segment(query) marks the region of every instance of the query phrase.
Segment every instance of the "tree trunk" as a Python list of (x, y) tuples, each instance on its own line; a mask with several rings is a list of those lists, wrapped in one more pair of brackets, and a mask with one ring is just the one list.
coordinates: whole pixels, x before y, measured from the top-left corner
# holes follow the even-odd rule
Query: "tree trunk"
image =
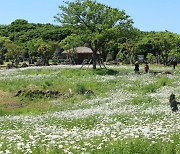
[(108, 52), (105, 52), (105, 50), (103, 50), (102, 55), (103, 61), (106, 61)]
[(97, 51), (93, 51), (93, 69), (96, 69), (97, 59)]
[(168, 53), (170, 52), (166, 51), (165, 52), (165, 65), (167, 65), (168, 61)]
[(97, 46), (97, 41), (94, 42), (95, 46), (93, 49), (92, 44), (92, 42), (90, 42), (90, 47), (93, 53), (92, 54), (93, 70), (94, 69), (96, 69), (97, 61), (97, 49), (98, 51)]
[(19, 63), (19, 59), (16, 57), (14, 61), (16, 69), (17, 68), (18, 68)]
[(159, 64), (160, 64), (160, 56), (157, 52), (156, 54), (156, 63)]
[(44, 58), (42, 59), (43, 61), (43, 65), (45, 66), (49, 66), (49, 62), (48, 58)]

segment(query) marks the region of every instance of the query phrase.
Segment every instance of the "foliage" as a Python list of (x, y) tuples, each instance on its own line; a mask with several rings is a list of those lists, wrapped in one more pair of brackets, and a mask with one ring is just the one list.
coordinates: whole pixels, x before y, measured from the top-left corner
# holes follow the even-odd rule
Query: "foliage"
[(169, 56), (174, 55), (175, 57), (176, 53), (172, 54), (172, 53), (175, 49), (177, 53), (180, 52), (176, 50), (177, 48), (178, 39), (177, 39), (179, 36), (175, 34), (168, 32), (151, 32), (146, 35), (138, 42), (137, 47), (138, 52), (145, 55), (146, 58), (148, 53), (152, 53), (155, 56), (157, 64), (158, 63), (162, 63), (166, 65), (167, 65), (171, 57)]
[(60, 45), (63, 49), (68, 50), (73, 49), (77, 47), (82, 45), (82, 42), (81, 37), (74, 34), (73, 34), (69, 36), (68, 36), (60, 42)]
[(0, 63), (2, 66), (4, 59), (5, 61), (5, 55), (8, 51), (7, 50), (7, 43), (8, 45), (11, 41), (6, 37), (0, 37)]
[[(38, 48), (39, 42), (48, 42), (48, 45), (50, 45), (52, 50), (51, 54), (53, 55), (55, 51), (59, 49), (58, 42), (59, 42), (67, 36), (71, 34), (71, 30), (68, 28), (50, 24), (39, 24), (27, 23), (29, 22), (23, 19), (18, 19), (14, 21), (9, 25), (5, 26), (0, 26), (0, 38), (1, 36), (0, 43), (0, 50), (4, 52), (1, 53), (2, 56), (1, 56), (4, 61), (5, 57), (10, 58), (14, 61), (15, 61), (16, 57), (22, 57), (22, 54), (26, 53), (26, 54), (25, 58), (36, 59), (40, 55), (44, 55), (42, 54), (38, 54)], [(2, 40), (10, 40), (8, 41), (7, 41), (2, 44)], [(9, 52), (5, 55), (4, 51), (5, 52), (8, 52), (7, 51)], [(12, 48), (16, 48), (13, 51)], [(49, 57), (46, 58), (49, 59)]]
[(14, 60), (16, 67), (19, 63), (19, 59), (22, 55), (24, 51), (24, 49), (20, 46), (16, 44), (12, 43), (7, 43), (6, 46), (8, 53), (7, 51), (6, 55), (9, 59)]
[[(55, 18), (61, 25), (44, 24), (38, 23), (39, 24), (30, 23), (26, 20), (22, 19), (17, 19), (8, 25), (0, 25), (0, 64), (2, 65), (5, 60), (10, 61), (29, 60), (30, 64), (36, 62), (38, 58), (44, 59), (38, 50), (39, 42), (44, 43), (51, 47), (51, 52), (52, 56), (47, 55), (47, 61), (53, 58), (57, 61), (60, 61), (60, 55), (64, 48), (65, 50), (86, 44), (92, 49), (94, 58), (93, 57), (94, 69), (96, 66), (97, 52), (103, 59), (103, 61), (115, 61), (117, 60), (126, 63), (133, 63), (138, 55), (144, 55), (146, 61), (151, 62), (153, 56), (153, 62), (160, 63), (166, 65), (170, 65), (173, 58), (176, 57), (179, 62), (180, 58), (180, 35), (167, 31), (158, 31), (144, 32), (132, 26), (132, 19), (126, 14), (124, 10), (118, 10), (117, 8), (113, 8), (95, 1), (85, 0), (77, 0), (73, 2), (66, 0), (65, 5), (59, 7), (61, 11)], [(49, 62), (44, 62), (45, 65)]]
[(126, 15), (125, 11), (121, 11), (115, 8), (112, 8), (103, 4), (99, 3), (95, 1), (85, 0), (77, 0), (74, 2), (70, 2), (68, 1), (64, 3), (68, 6), (63, 5), (59, 7), (61, 9), (62, 13), (60, 13), (55, 17), (57, 21), (65, 25), (70, 25), (74, 27), (78, 28), (78, 34), (83, 36), (82, 37), (86, 40), (85, 41), (89, 43), (91, 48), (93, 52), (93, 68), (95, 69), (96, 67), (97, 51), (104, 51), (100, 50), (100, 49), (104, 47), (106, 42), (107, 42), (113, 37), (120, 33), (115, 33), (121, 29), (127, 29), (131, 27), (132, 23), (132, 21), (128, 15)]
[(135, 46), (136, 48), (135, 43), (133, 40), (128, 40), (124, 43), (123, 44), (123, 50), (122, 48), (123, 52), (123, 53), (128, 61), (129, 61), (130, 64), (134, 63), (134, 62), (135, 56), (134, 58), (135, 54), (134, 51), (135, 53)]
[(81, 84), (77, 84), (76, 87), (76, 92), (79, 94), (85, 94), (86, 90), (85, 86)]
[(43, 65), (49, 65), (48, 61), (51, 57), (52, 55), (52, 51), (53, 53), (51, 46), (45, 43), (41, 43), (43, 44), (38, 45), (38, 47), (37, 51), (40, 56), (41, 57), (43, 61)]
[(148, 53), (146, 58), (148, 63), (153, 63), (153, 61), (155, 58), (155, 57), (152, 53)]

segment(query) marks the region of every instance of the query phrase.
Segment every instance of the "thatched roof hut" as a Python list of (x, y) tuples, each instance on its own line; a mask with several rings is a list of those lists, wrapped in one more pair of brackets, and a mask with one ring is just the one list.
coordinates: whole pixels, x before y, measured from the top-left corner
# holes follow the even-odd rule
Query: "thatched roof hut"
[(74, 51), (75, 53), (80, 54), (92, 54), (93, 53), (91, 49), (87, 47), (76, 47), (76, 48), (63, 51), (62, 54), (69, 54), (69, 53)]
[(68, 50), (63, 51), (62, 54), (66, 55), (67, 59), (68, 58), (71, 56), (72, 58), (72, 55), (74, 59), (76, 63), (77, 64), (81, 64), (85, 59), (90, 60), (92, 58), (92, 54), (93, 52), (90, 48), (86, 47), (76, 47), (76, 48)]

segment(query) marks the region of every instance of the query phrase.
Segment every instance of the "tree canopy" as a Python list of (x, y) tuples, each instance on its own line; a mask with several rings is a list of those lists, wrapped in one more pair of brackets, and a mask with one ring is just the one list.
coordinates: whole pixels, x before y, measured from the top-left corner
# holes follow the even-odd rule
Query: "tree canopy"
[(128, 29), (132, 27), (132, 19), (130, 19), (130, 16), (126, 15), (125, 11), (124, 10), (120, 11), (119, 9), (110, 7), (92, 0), (76, 0), (75, 2), (71, 2), (67, 1), (65, 3), (66, 5), (59, 6), (59, 7), (62, 12), (55, 16), (56, 20), (62, 24), (63, 25), (67, 25), (72, 27), (76, 27), (78, 29), (74, 32), (82, 36), (86, 42), (88, 42), (93, 52), (93, 68), (95, 69), (96, 67), (97, 51), (102, 50), (100, 49), (104, 46), (106, 42), (110, 41), (111, 38), (120, 33), (120, 30), (124, 29)]

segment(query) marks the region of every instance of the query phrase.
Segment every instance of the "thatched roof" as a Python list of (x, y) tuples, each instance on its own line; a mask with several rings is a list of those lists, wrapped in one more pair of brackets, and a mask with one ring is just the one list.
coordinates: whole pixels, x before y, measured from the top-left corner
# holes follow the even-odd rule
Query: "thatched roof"
[[(82, 53), (86, 54), (84, 53), (88, 54), (86, 53), (92, 54), (93, 53), (91, 49), (87, 47), (79, 47), (75, 48), (75, 50), (77, 53), (84, 54)], [(68, 50), (66, 50), (61, 53), (63, 54), (67, 54), (72, 51), (74, 50), (72, 49)]]

